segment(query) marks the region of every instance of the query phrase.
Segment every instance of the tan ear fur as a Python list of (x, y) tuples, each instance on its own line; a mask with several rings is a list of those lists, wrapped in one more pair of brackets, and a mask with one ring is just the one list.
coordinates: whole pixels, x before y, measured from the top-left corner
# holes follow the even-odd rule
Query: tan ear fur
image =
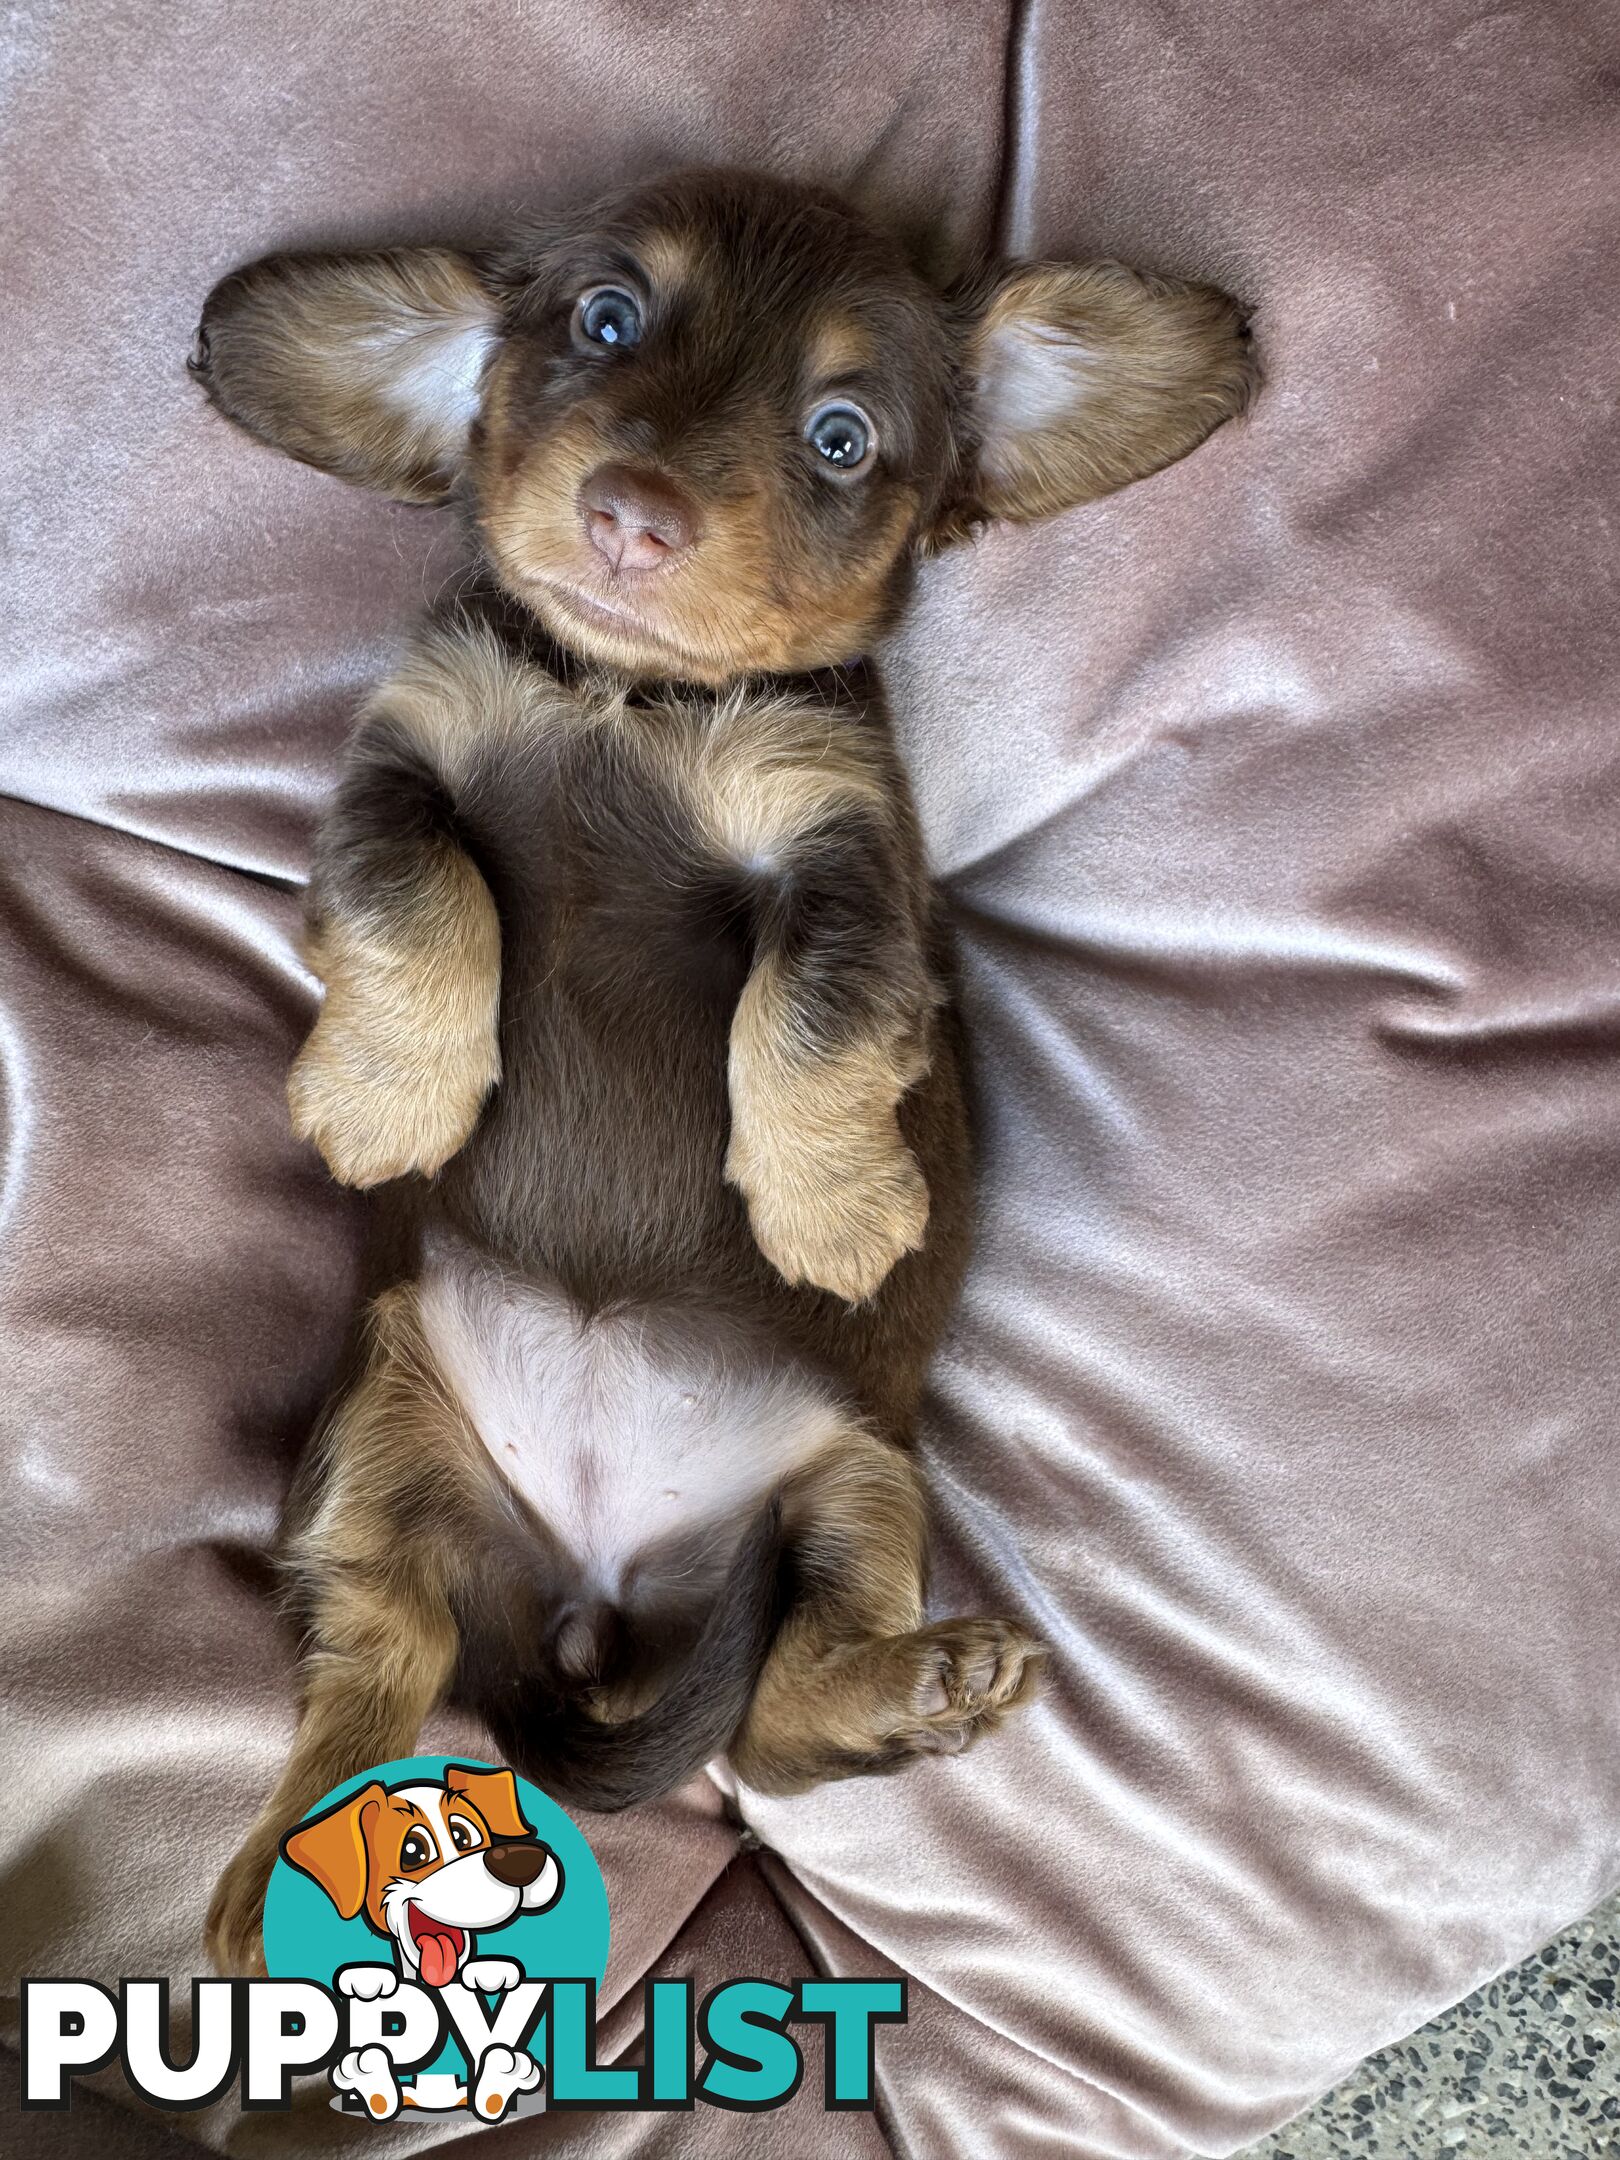
[(980, 313), (968, 347), (979, 439), (977, 496), (983, 513), (1020, 522), (1054, 514), (1143, 478), (1187, 454), (1249, 401), (1256, 370), (1237, 303), (1212, 288), (1141, 275), (1113, 262), (1085, 266), (1017, 265), (1001, 273)]
[(355, 1918), (363, 1906), (368, 1880), (367, 1829), (376, 1809), (385, 1796), (383, 1787), (374, 1781), (326, 1813), (296, 1827), (283, 1839), (281, 1850), (288, 1863), (310, 1876), (326, 1893), (344, 1920)]
[(468, 432), (479, 408), (484, 370), (497, 342), (499, 310), (467, 259), (449, 250), (424, 248), (349, 255), (290, 255), (268, 258), (234, 273), (214, 289), (205, 304), (193, 367), (217, 407), (248, 432), (305, 463), (408, 501), (435, 503), (451, 493), (465, 457)]

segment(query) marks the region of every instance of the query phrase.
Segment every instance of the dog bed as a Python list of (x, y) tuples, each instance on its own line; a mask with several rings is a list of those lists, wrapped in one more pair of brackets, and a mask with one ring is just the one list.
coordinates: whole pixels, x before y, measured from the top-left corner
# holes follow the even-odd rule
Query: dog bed
[[(1153, 482), (1060, 522), (942, 557), (886, 661), (931, 840), (959, 917), (985, 1161), (979, 1254), (927, 1421), (943, 1603), (1013, 1610), (1052, 1646), (1043, 1702), (977, 1752), (894, 1778), (766, 1803), (713, 1777), (635, 1818), (590, 1825), (615, 1913), (600, 2057), (634, 2048), (643, 1974), (907, 1974), (911, 2020), (879, 2041), (877, 2115), (838, 2120), (841, 2153), (1151, 2160), (1234, 2151), (1580, 1912), (1620, 1879), (1620, 1458), (1614, 1446), (1620, 1127), (1613, 381), (1618, 57), (1599, 5), (1494, 12), (1451, 0), (1301, 10), (1274, 0), (720, 8), (541, 0), (523, 10), (47, 1), (11, 18), (4, 80), (5, 546), (0, 632), (0, 1266), (8, 1500), (0, 1530), (6, 1807), (0, 1833), (6, 1974), (193, 1975), (208, 1888), (280, 1762), (292, 1720), (292, 1651), (264, 1594), (262, 1551), (360, 1290), (365, 1215), (287, 1135), (280, 1088), (313, 1002), (292, 946), (311, 829), (358, 693), (457, 561), (449, 520), (382, 504), (255, 449), (206, 410), (182, 366), (201, 294), (231, 264), (274, 246), (488, 232), (513, 204), (584, 200), (604, 182), (716, 157), (843, 182), (902, 221), (943, 264), (990, 245), (1210, 276), (1251, 303), (1268, 380), (1253, 415)], [(313, 2090), (289, 2118), (216, 2107), (164, 2128), (104, 2076), (68, 2115), (24, 2122), (24, 2151), (316, 2153), (347, 2133)], [(831, 2150), (815, 2065), (781, 2115), (526, 2119), (497, 2133), (510, 2155)], [(478, 1752), (477, 1732), (445, 1721), (429, 1739)], [(379, 2152), (447, 2133), (394, 2125)]]

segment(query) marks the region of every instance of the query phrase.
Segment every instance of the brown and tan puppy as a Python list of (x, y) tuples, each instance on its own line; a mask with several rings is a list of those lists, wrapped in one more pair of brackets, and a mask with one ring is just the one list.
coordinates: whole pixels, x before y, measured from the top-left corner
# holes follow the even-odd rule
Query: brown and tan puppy
[(777, 1792), (965, 1746), (1030, 1691), (1034, 1645), (1010, 1620), (924, 1618), (925, 1504), (907, 1442), (924, 1372), (966, 1261), (970, 1191), (945, 935), (887, 718), (862, 655), (897, 614), (918, 558), (992, 517), (1035, 518), (1098, 496), (1181, 457), (1245, 402), (1251, 367), (1237, 310), (1218, 294), (1105, 266), (994, 266), (942, 292), (838, 199), (759, 177), (700, 172), (640, 190), (483, 259), (432, 249), (268, 259), (227, 278), (206, 303), (197, 367), (219, 409), (259, 438), (325, 469), (414, 502), (461, 501), (477, 545), (475, 582), (417, 638), (363, 717), (316, 852), (309, 950), (327, 999), (289, 1085), (295, 1123), (347, 1183), (419, 1180), (417, 1264), (372, 1310), (365, 1368), (329, 1419), (288, 1552), (311, 1642), (303, 1716), (287, 1773), (215, 1896), (211, 1942), (226, 1966), (247, 1961), (279, 1838), (337, 1780), (409, 1751), (425, 1713), (449, 1693), (481, 1709), (507, 1759), (577, 1804), (615, 1807), (667, 1788), (723, 1749), (744, 1781)]

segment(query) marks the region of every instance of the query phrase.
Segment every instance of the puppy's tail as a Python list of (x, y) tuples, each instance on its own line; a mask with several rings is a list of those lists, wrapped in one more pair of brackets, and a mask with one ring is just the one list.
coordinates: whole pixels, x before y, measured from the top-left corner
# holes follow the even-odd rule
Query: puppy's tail
[(781, 1618), (785, 1596), (784, 1539), (780, 1499), (774, 1498), (750, 1523), (690, 1655), (658, 1699), (640, 1714), (618, 1722), (598, 1722), (549, 1682), (533, 1678), (478, 1702), (504, 1761), (563, 1804), (595, 1812), (616, 1812), (672, 1791), (726, 1748), (742, 1723)]

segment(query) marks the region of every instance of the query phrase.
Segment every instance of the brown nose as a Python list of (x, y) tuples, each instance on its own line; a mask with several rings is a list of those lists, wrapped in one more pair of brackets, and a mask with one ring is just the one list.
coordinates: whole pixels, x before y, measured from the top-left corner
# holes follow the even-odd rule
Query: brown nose
[(525, 1840), (515, 1840), (491, 1845), (486, 1857), (486, 1869), (503, 1885), (513, 1888), (525, 1888), (540, 1875), (547, 1857), (546, 1849), (541, 1843)]
[(599, 466), (581, 485), (579, 499), (590, 541), (616, 572), (638, 574), (661, 568), (693, 543), (696, 536), (694, 515), (686, 499), (666, 481), (615, 462)]

